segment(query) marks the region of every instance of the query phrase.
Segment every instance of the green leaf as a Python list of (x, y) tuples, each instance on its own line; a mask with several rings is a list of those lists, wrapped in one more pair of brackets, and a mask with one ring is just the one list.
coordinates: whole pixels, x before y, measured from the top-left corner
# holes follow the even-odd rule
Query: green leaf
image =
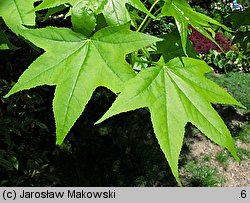
[(99, 14), (103, 12), (104, 8), (104, 7), (108, 2), (108, 0), (93, 0), (91, 1), (87, 0), (77, 0), (84, 3), (86, 7), (87, 7), (92, 10), (95, 14)]
[(247, 52), (248, 48), (249, 50), (250, 36), (250, 31), (243, 32), (239, 31), (237, 31), (233, 40), (234, 45), (235, 43), (239, 43), (242, 49), (246, 52)]
[(96, 19), (95, 14), (92, 10), (87, 7), (86, 7), (85, 3), (81, 1), (73, 6), (72, 11), (71, 19), (73, 27), (73, 29), (77, 32), (79, 32), (89, 37), (92, 33), (96, 25)]
[(13, 171), (13, 166), (11, 162), (4, 159), (0, 157), (0, 166), (6, 169), (6, 170)]
[(106, 20), (109, 25), (121, 25), (126, 23), (131, 20), (130, 16), (126, 8), (125, 4), (129, 4), (139, 10), (147, 14), (152, 17), (153, 17), (146, 8), (143, 3), (139, 0), (91, 0), (93, 1), (85, 0), (45, 0), (38, 6), (34, 9), (32, 10), (34, 11), (55, 7), (63, 4), (68, 3), (72, 6), (76, 4), (80, 4), (85, 7), (91, 10), (92, 10), (93, 13), (98, 14), (103, 13), (104, 16)]
[(184, 53), (187, 55), (186, 49), (187, 43), (188, 29), (188, 25), (191, 25), (198, 31), (206, 37), (212, 41), (219, 47), (219, 46), (215, 40), (210, 36), (204, 28), (212, 32), (212, 30), (210, 24), (212, 24), (223, 27), (224, 29), (228, 30), (228, 28), (227, 28), (215, 20), (203, 14), (197, 12), (192, 9), (188, 3), (184, 0), (165, 0), (165, 3), (163, 7), (161, 12), (161, 16), (173, 16), (175, 19), (177, 27), (181, 37), (181, 40)]
[(1, 28), (0, 26), (0, 50), (16, 49), (18, 48), (16, 47), (10, 43), (10, 42), (5, 34)]
[(125, 4), (129, 4), (139, 10), (147, 14), (153, 18), (153, 17), (146, 8), (143, 3), (139, 0), (107, 0), (107, 3), (106, 3), (102, 12), (106, 20), (109, 25), (120, 25), (126, 23), (131, 20), (130, 16), (126, 8)]
[(63, 11), (66, 7), (67, 6), (61, 5), (60, 6), (54, 7), (53, 8), (49, 8), (47, 13), (46, 14), (43, 18), (42, 21), (44, 21), (48, 20), (49, 17), (59, 12)]
[(190, 122), (198, 128), (209, 138), (216, 143), (228, 149), (235, 158), (238, 159), (232, 138), (229, 131), (221, 118), (211, 105), (211, 102), (216, 103), (242, 105), (216, 84), (203, 76), (204, 74), (211, 71), (208, 65), (204, 62), (200, 60), (182, 57), (184, 58), (175, 58), (165, 64), (162, 58), (155, 67), (144, 69), (134, 78), (127, 82), (124, 89), (119, 95), (111, 107), (97, 123), (99, 123), (112, 116), (120, 113), (144, 107), (148, 107), (150, 112), (154, 130), (160, 146), (163, 151), (175, 177), (178, 183), (181, 184), (178, 175), (178, 160), (183, 142), (184, 132), (185, 125)]
[(0, 16), (2, 16), (6, 24), (14, 33), (19, 34), (21, 30), (17, 28), (21, 26), (23, 25), (32, 26), (36, 25), (35, 24), (35, 15), (36, 14), (32, 13), (27, 14), (27, 12), (31, 10), (33, 8), (33, 4), (34, 0), (1, 0), (0, 3)]
[[(182, 48), (181, 44), (181, 40), (176, 29), (172, 32), (161, 36), (164, 40), (162, 41), (157, 43), (157, 48), (158, 52), (162, 53), (163, 56), (165, 61), (166, 62), (176, 57), (186, 56)], [(188, 39), (187, 44), (187, 53), (189, 57), (195, 58), (197, 57), (197, 53), (194, 48), (191, 42)]]
[[(51, 8), (57, 7), (68, 3), (68, 5), (69, 3), (72, 7), (77, 0), (44, 0), (43, 2), (30, 11), (31, 12), (42, 10), (46, 9)], [(33, 0), (33, 2), (35, 2), (38, 0)]]
[(99, 86), (104, 86), (117, 93), (121, 91), (125, 81), (135, 76), (135, 74), (131, 67), (125, 62), (125, 55), (147, 45), (160, 40), (160, 39), (140, 33), (133, 32), (129, 30), (127, 25), (122, 26), (108, 27), (97, 32), (89, 39), (80, 33), (76, 33), (69, 29), (63, 28), (58, 28), (50, 27), (41, 29), (31, 30), (26, 29), (22, 31), (22, 35), (37, 46), (42, 48), (47, 51), (31, 64), (29, 68), (25, 71), (14, 86), (6, 96), (7, 97), (16, 92), (41, 85), (56, 85), (55, 97), (53, 103), (53, 108), (55, 117), (57, 141), (58, 145), (62, 143), (66, 135), (83, 111), (93, 92)]
[(246, 25), (250, 25), (250, 17), (249, 19), (250, 11), (250, 7), (245, 10), (243, 11), (237, 11), (237, 10), (233, 12), (233, 13), (226, 17), (226, 22), (228, 22), (232, 23), (232, 29), (235, 30), (239, 29), (241, 26)]

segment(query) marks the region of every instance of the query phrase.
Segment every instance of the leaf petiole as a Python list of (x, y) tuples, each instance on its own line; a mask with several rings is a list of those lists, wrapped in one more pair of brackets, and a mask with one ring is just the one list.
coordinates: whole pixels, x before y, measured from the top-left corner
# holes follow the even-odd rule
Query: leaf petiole
[[(136, 31), (136, 32), (140, 32), (140, 31), (146, 22), (149, 17), (148, 13), (146, 16)], [(151, 13), (153, 9), (160, 0), (156, 0), (152, 5), (150, 9), (149, 10), (150, 14)]]

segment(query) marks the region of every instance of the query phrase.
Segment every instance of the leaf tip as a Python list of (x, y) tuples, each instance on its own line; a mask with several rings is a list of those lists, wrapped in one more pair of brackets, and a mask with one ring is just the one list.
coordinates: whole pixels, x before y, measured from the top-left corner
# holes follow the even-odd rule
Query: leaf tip
[(56, 145), (60, 145), (64, 142), (62, 140), (58, 140), (57, 138), (56, 143)]
[(93, 124), (96, 125), (97, 125), (103, 122), (105, 119), (103, 117), (101, 118), (97, 121)]
[(244, 109), (247, 109), (246, 105), (245, 107), (241, 102), (238, 102), (238, 106)]
[(176, 180), (179, 187), (182, 187), (183, 186), (179, 178), (180, 177), (175, 177)]
[(6, 99), (10, 96), (7, 94), (2, 97), (5, 99)]
[(231, 153), (233, 157), (235, 160), (236, 161), (239, 163), (241, 162), (241, 160), (238, 155), (236, 151), (235, 153)]
[(61, 145), (63, 143), (65, 136), (58, 136), (57, 132), (56, 135), (56, 145)]
[(5, 95), (4, 94), (3, 98), (6, 99), (14, 93), (10, 93), (12, 92), (10, 91)]

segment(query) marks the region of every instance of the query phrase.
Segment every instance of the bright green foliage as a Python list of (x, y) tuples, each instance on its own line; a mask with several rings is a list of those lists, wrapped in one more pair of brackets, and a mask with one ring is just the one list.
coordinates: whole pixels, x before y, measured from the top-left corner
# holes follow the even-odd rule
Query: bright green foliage
[(1, 0), (0, 3), (0, 16), (3, 17), (4, 21), (6, 24), (14, 33), (19, 34), (20, 30), (17, 28), (23, 25), (32, 26), (36, 25), (35, 24), (35, 13), (31, 13), (27, 14), (27, 12), (31, 10), (33, 7), (33, 1), (35, 0)]
[(182, 46), (185, 54), (187, 55), (186, 50), (187, 43), (188, 29), (188, 25), (192, 25), (195, 29), (208, 38), (216, 44), (217, 44), (215, 40), (209, 35), (205, 29), (205, 28), (213, 33), (210, 24), (221, 26), (225, 29), (227, 29), (227, 28), (211, 18), (203, 14), (194, 11), (190, 6), (185, 0), (165, 0), (165, 3), (163, 7), (161, 12), (161, 16), (173, 16), (175, 19), (177, 27), (181, 37)]
[[(31, 10), (33, 11), (37, 11), (49, 8), (53, 8), (67, 3), (71, 5), (75, 5), (73, 4), (77, 1), (75, 0), (44, 0), (43, 2), (33, 9)], [(33, 2), (35, 2), (38, 0), (33, 0)]]
[(108, 24), (113, 25), (118, 25), (123, 24), (129, 21), (130, 19), (130, 15), (129, 15), (125, 6), (126, 3), (145, 13), (151, 15), (140, 0), (118, 0), (120, 1), (114, 0), (106, 0), (106, 3), (102, 12)]
[(96, 14), (102, 13), (104, 16), (106, 20), (109, 25), (120, 25), (126, 23), (131, 20), (130, 16), (125, 5), (128, 4), (143, 12), (152, 16), (148, 11), (144, 5), (140, 0), (93, 0), (95, 1), (79, 0), (85, 2), (86, 2), (86, 6), (87, 6), (93, 10)]
[[(58, 6), (67, 3), (74, 7), (78, 6), (78, 10), (80, 4), (82, 8), (84, 8), (82, 11), (86, 18), (87, 13), (90, 14), (89, 10), (92, 10), (91, 15), (103, 13), (104, 16), (106, 20), (109, 25), (121, 25), (126, 23), (131, 20), (125, 4), (129, 4), (139, 10), (153, 17), (148, 11), (144, 5), (140, 0), (95, 0), (91, 1), (85, 0), (45, 0), (38, 6), (34, 9), (35, 11)], [(88, 16), (93, 23), (93, 17)], [(89, 26), (91, 27), (92, 23), (90, 25), (88, 23), (87, 27)]]
[(127, 25), (123, 26), (109, 27), (103, 29), (94, 34), (90, 39), (86, 39), (83, 35), (74, 32), (69, 29), (49, 27), (48, 28), (33, 30), (23, 30), (22, 35), (37, 46), (46, 50), (46, 53), (33, 62), (29, 68), (25, 71), (16, 84), (10, 91), (7, 96), (19, 91), (41, 85), (56, 85), (55, 97), (53, 103), (56, 126), (57, 143), (61, 144), (72, 126), (83, 111), (93, 92), (99, 86), (104, 86), (115, 92), (121, 92), (124, 82), (133, 77), (135, 74), (129, 65), (125, 62), (125, 54), (126, 54), (159, 40), (158, 38), (140, 33), (133, 32), (129, 30)]
[[(104, 86), (116, 93), (120, 93), (112, 106), (98, 122), (102, 121), (114, 115), (139, 108), (148, 107), (151, 114), (151, 118), (156, 136), (176, 179), (180, 185), (178, 174), (178, 160), (183, 142), (185, 124), (190, 122), (200, 129), (204, 134), (216, 143), (228, 149), (234, 157), (238, 159), (231, 135), (221, 118), (213, 108), (211, 103), (233, 104), (243, 106), (218, 86), (203, 75), (211, 70), (207, 64), (200, 60), (188, 58), (182, 56), (196, 57), (191, 44), (187, 42), (188, 32), (188, 25), (192, 26), (206, 37), (215, 42), (207, 32), (207, 30), (214, 34), (210, 24), (226, 27), (205, 15), (195, 12), (185, 0), (164, 0), (163, 5), (161, 1), (146, 1), (151, 5), (150, 12), (160, 13), (159, 18), (165, 16), (174, 16), (180, 37), (174, 32), (163, 36), (164, 40), (138, 32), (144, 30), (150, 24), (152, 16), (140, 0), (45, 0), (34, 9), (33, 4), (37, 0), (0, 0), (0, 14), (9, 28), (37, 46), (45, 50), (45, 53), (35, 60), (21, 76), (18, 81), (6, 96), (7, 97), (19, 91), (42, 85), (55, 85), (56, 87), (53, 105), (56, 127), (57, 144), (61, 144), (69, 131), (83, 111), (93, 92), (98, 86)], [(27, 29), (21, 25), (35, 26), (35, 11), (49, 9), (45, 19), (51, 14), (61, 11), (65, 6), (70, 6), (70, 12), (66, 15), (70, 18), (74, 29), (49, 27), (38, 29)], [(128, 4), (136, 9), (136, 13), (129, 13), (127, 8)], [(132, 24), (139, 25), (136, 32), (130, 31), (129, 29)], [(2, 46), (6, 46), (6, 37), (0, 33)], [(141, 72), (136, 75), (131, 66)], [(141, 15), (141, 11), (147, 15)], [(155, 61), (161, 57), (160, 61)], [(132, 19), (132, 23), (128, 23)]]
[(82, 1), (80, 1), (73, 6), (72, 11), (71, 19), (73, 27), (74, 30), (78, 32), (83, 33), (84, 35), (89, 37), (93, 31), (96, 25), (96, 20), (95, 13), (93, 13), (93, 11), (87, 7), (86, 8), (86, 3)]
[(180, 183), (178, 176), (178, 160), (183, 142), (184, 130), (185, 125), (190, 122), (200, 129), (204, 134), (216, 143), (227, 148), (236, 159), (238, 159), (231, 135), (223, 121), (211, 105), (211, 101), (215, 103), (242, 105), (216, 84), (204, 77), (204, 73), (212, 71), (206, 63), (199, 60), (186, 58), (175, 58), (165, 64), (161, 59), (155, 67), (142, 70), (136, 77), (127, 82), (124, 89), (110, 108), (98, 122), (98, 123), (114, 115), (124, 112), (144, 107), (148, 107), (151, 114), (151, 118), (156, 136), (177, 181)]
[(50, 8), (49, 8), (45, 16), (44, 16), (42, 21), (44, 21), (48, 20), (50, 16), (54, 15), (59, 12), (63, 11), (67, 6), (63, 5), (61, 5), (56, 7)]

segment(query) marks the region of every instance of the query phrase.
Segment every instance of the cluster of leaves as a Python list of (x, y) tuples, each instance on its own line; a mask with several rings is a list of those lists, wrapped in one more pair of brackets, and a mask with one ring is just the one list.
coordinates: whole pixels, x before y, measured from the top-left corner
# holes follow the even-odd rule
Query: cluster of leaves
[(233, 39), (232, 44), (237, 44), (245, 53), (249, 52), (249, 26), (250, 24), (248, 16), (249, 16), (250, 9), (249, 5), (249, 1), (238, 1), (242, 6), (243, 4), (243, 11), (235, 10), (231, 8), (229, 3), (223, 4), (222, 0), (217, 2), (213, 2), (211, 5), (211, 10), (208, 11), (210, 12), (204, 11), (210, 16), (220, 22), (226, 25), (231, 28), (234, 32), (229, 33), (225, 32), (222, 32), (228, 37)]
[[(28, 182), (30, 186), (35, 184), (31, 182), (36, 182), (37, 186), (41, 184), (40, 176), (39, 174), (46, 170), (48, 165), (47, 164), (48, 157), (51, 156), (48, 147), (53, 145), (53, 140), (52, 133), (48, 130), (51, 128), (46, 120), (51, 120), (52, 115), (46, 111), (46, 103), (43, 99), (47, 93), (46, 88), (41, 88), (37, 91), (33, 91), (28, 94), (24, 92), (9, 99), (1, 99), (0, 102), (0, 132), (1, 136), (0, 143), (0, 168), (1, 172), (0, 179), (0, 186), (21, 186)], [(1, 98), (3, 97), (11, 86), (7, 81), (0, 79), (0, 92)], [(40, 147), (35, 147), (40, 145)]]
[[(149, 11), (140, 0), (121, 0), (117, 1), (109, 0), (96, 1), (76, 0), (45, 0), (34, 9), (33, 3), (37, 0), (28, 0), (24, 2), (20, 0), (1, 0), (0, 5), (0, 15), (8, 27), (15, 33), (45, 51), (41, 56), (37, 58), (21, 76), (17, 82), (5, 97), (9, 96), (20, 91), (43, 85), (52, 85), (56, 86), (53, 103), (56, 128), (56, 144), (61, 144), (72, 127), (84, 110), (94, 91), (98, 86), (104, 86), (119, 95), (110, 108), (96, 124), (120, 113), (140, 108), (148, 107), (156, 137), (177, 182), (181, 184), (178, 175), (178, 160), (183, 142), (186, 123), (191, 122), (202, 131), (205, 135), (216, 143), (228, 149), (234, 157), (238, 160), (232, 137), (224, 122), (213, 108), (210, 103), (234, 104), (244, 107), (216, 84), (204, 77), (204, 74), (211, 71), (208, 65), (203, 61), (189, 57), (188, 28), (190, 26), (219, 46), (212, 36), (216, 34), (212, 29), (211, 24), (227, 29), (226, 27), (209, 17), (193, 10), (185, 0), (164, 0), (148, 1)], [(173, 16), (180, 37), (172, 43), (177, 51), (171, 55), (171, 61), (164, 57), (171, 50), (165, 41), (169, 40), (167, 36), (162, 38), (141, 33), (152, 20), (162, 18), (166, 16)], [(67, 28), (50, 27), (35, 29), (36, 24), (35, 19), (36, 11), (47, 9), (50, 15), (64, 9), (68, 7), (66, 16), (71, 19), (71, 27)], [(137, 75), (133, 68), (138, 61), (145, 65)], [(212, 32), (211, 36), (207, 31)]]
[(244, 54), (249, 54), (250, 52), (250, 21), (248, 17), (250, 13), (250, 7), (242, 11), (235, 11), (228, 16), (226, 16), (228, 17), (224, 20), (231, 23), (232, 28), (235, 32), (233, 43), (238, 44), (240, 47), (244, 52)]
[(237, 72), (237, 71), (242, 72), (246, 72), (246, 73), (250, 71), (249, 66), (250, 68), (250, 63), (249, 61), (250, 57), (246, 55), (245, 56), (242, 52), (231, 50), (225, 53), (218, 52), (214, 50), (211, 50), (209, 54), (205, 55), (202, 55), (202, 58), (212, 67), (216, 70), (216, 72), (220, 73)]
[[(249, 37), (249, 27), (250, 23), (248, 18), (249, 14), (250, 8), (246, 7), (243, 11), (232, 10), (228, 5), (229, 4), (223, 5), (222, 2), (217, 3), (215, 1), (211, 6), (209, 13), (207, 9), (202, 12), (209, 14), (213, 18), (225, 24), (235, 32), (229, 32), (225, 31), (223, 35), (221, 30), (215, 34), (215, 39), (222, 49), (222, 50), (212, 42), (207, 39), (194, 29), (191, 26), (192, 32), (190, 39), (197, 52), (201, 54), (202, 59), (206, 61), (208, 64), (214, 68), (216, 72), (223, 73), (232, 71), (249, 72), (249, 53), (250, 48)], [(241, 2), (242, 5), (249, 3), (247, 2)]]

